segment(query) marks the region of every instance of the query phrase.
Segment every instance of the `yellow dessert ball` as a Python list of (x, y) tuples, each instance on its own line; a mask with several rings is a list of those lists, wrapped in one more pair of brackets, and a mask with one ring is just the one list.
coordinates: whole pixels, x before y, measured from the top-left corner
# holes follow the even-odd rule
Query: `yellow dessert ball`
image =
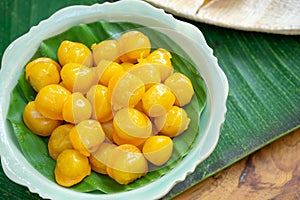
[(160, 69), (156, 66), (158, 65), (153, 65), (152, 63), (146, 62), (136, 63), (131, 69), (128, 70), (129, 73), (133, 74), (139, 78), (144, 82), (146, 90), (155, 84), (159, 84), (161, 82)]
[(36, 109), (36, 105), (34, 101), (30, 101), (25, 107), (23, 113), (23, 120), (28, 129), (32, 131), (34, 133), (40, 136), (47, 136), (51, 135), (52, 131), (61, 124), (64, 122), (60, 120), (51, 119), (47, 118), (40, 114), (40, 112)]
[(70, 41), (68, 40), (64, 40), (60, 45), (58, 49), (57, 56), (60, 64), (63, 66), (69, 63), (76, 63), (85, 65), (89, 67), (93, 65), (93, 59), (91, 50), (85, 45), (81, 43), (77, 42)]
[(36, 108), (41, 114), (47, 118), (53, 119), (56, 120), (63, 120), (62, 109), (63, 111), (63, 106), (69, 95), (71, 94), (69, 90), (58, 84), (51, 84), (42, 88), (38, 93), (35, 99)]
[(86, 120), (90, 118), (92, 113), (92, 106), (89, 100), (83, 96), (83, 94), (79, 92), (75, 92), (68, 96), (63, 106), (63, 110), (62, 115), (63, 113), (63, 119), (67, 122), (75, 124), (80, 122), (84, 120)]
[(91, 155), (89, 158), (89, 159), (92, 169), (93, 170), (99, 173), (103, 174), (107, 174), (107, 169), (106, 171), (107, 164), (107, 160), (110, 155), (115, 148), (117, 148), (117, 145), (111, 143), (103, 142), (99, 147), (97, 151), (91, 154)]
[(49, 58), (43, 57), (41, 57), (34, 60), (27, 64), (25, 69), (26, 77), (26, 78), (29, 82), (33, 88), (37, 92), (42, 88), (47, 85), (54, 84), (58, 84), (60, 81), (60, 72), (61, 68), (59, 64), (53, 60)]
[(170, 158), (172, 154), (173, 148), (173, 141), (170, 137), (161, 135), (154, 135), (156, 136), (152, 136), (146, 140), (143, 146), (142, 151), (146, 159), (153, 164), (157, 166), (161, 166), (167, 162)]
[(187, 115), (187, 114), (184, 109), (177, 106), (172, 106), (172, 108), (165, 114), (154, 119), (154, 123), (159, 131), (160, 131), (160, 134), (166, 135), (170, 137), (174, 137), (179, 135), (185, 131), (188, 127), (190, 122), (190, 120)]
[(151, 63), (159, 68), (161, 77), (162, 82), (163, 81), (169, 76), (173, 73), (174, 69), (171, 60), (172, 56), (170, 52), (165, 49), (161, 48), (159, 48), (150, 53), (145, 60), (150, 63)]
[(175, 105), (183, 107), (181, 106), (183, 106), (187, 105), (191, 100), (194, 94), (194, 91), (192, 83), (188, 77), (181, 73), (178, 72), (171, 75), (165, 80), (164, 84), (171, 88), (172, 92), (175, 94), (176, 98)]
[(87, 97), (90, 102), (91, 102), (92, 106), (93, 114), (93, 118), (97, 119), (100, 122), (105, 122), (110, 121), (113, 117), (112, 110), (112, 106), (108, 97), (108, 89), (106, 86), (100, 85), (98, 84), (91, 87), (87, 94)]
[(92, 49), (94, 62), (96, 65), (102, 60), (114, 61), (118, 62), (119, 60), (119, 46), (117, 41), (115, 40), (105, 40), (103, 41), (102, 41), (97, 44), (93, 44), (91, 48)]
[(48, 143), (48, 151), (50, 156), (55, 160), (56, 160), (59, 154), (66, 149), (73, 149), (73, 147), (70, 140), (69, 135), (70, 130), (75, 126), (72, 124), (63, 124), (54, 129), (50, 136)]
[(96, 71), (98, 79), (98, 83), (103, 85), (108, 86), (109, 81), (113, 76), (124, 72), (124, 71), (123, 67), (119, 64), (118, 63), (106, 60), (101, 60), (98, 64), (96, 68)]
[(114, 129), (113, 136), (114, 141), (119, 145), (122, 144), (132, 144), (137, 146), (144, 142), (151, 134), (152, 132), (152, 124), (149, 118), (143, 113), (133, 108), (123, 108), (116, 113), (113, 120)]
[(91, 86), (98, 82), (95, 72), (92, 68), (87, 67), (87, 66), (76, 63), (68, 63), (62, 67), (61, 74), (61, 78), (63, 82), (64, 87), (66, 87), (69, 91), (74, 92), (80, 92), (84, 94), (88, 91)]
[(146, 57), (149, 55), (151, 48), (151, 44), (149, 39), (146, 35), (139, 31), (130, 31), (121, 35), (118, 41), (119, 46), (120, 58), (122, 62), (129, 62), (133, 63), (137, 62), (137, 59)]
[(136, 76), (128, 72), (123, 72), (123, 73), (113, 76), (110, 80), (108, 86), (108, 92), (109, 98), (111, 101), (113, 111), (117, 111), (123, 108), (128, 107), (134, 107), (142, 98), (145, 92), (145, 86), (142, 80)]
[(80, 153), (76, 150), (72, 149), (66, 149), (60, 154), (59, 155), (56, 161), (56, 164), (54, 172), (56, 181), (58, 184), (63, 186), (68, 187), (72, 186), (82, 181), (86, 176), (90, 175), (91, 171), (91, 166), (90, 166), (88, 158)]
[(136, 146), (129, 144), (123, 144), (114, 149), (110, 155), (107, 160), (107, 171), (108, 175), (120, 184), (125, 185), (126, 185), (147, 174), (148, 170), (148, 166), (147, 161), (141, 152)]
[(105, 135), (102, 128), (100, 123), (98, 121), (94, 120), (84, 120), (71, 129), (70, 134), (70, 138), (73, 148), (77, 150), (82, 154), (86, 156), (90, 156), (90, 153), (92, 153), (96, 151), (101, 143), (105, 140)]
[(148, 116), (155, 117), (160, 116), (166, 113), (170, 110), (173, 105), (175, 101), (175, 96), (170, 89), (170, 88), (163, 84), (156, 84), (149, 88), (145, 93), (142, 98), (143, 107)]

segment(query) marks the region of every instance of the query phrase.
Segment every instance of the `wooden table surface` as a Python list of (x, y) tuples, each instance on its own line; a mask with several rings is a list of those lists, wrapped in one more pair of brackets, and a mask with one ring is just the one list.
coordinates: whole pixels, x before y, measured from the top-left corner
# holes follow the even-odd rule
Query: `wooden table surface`
[(234, 198), (235, 199), (260, 200), (272, 199), (273, 200), (296, 200), (300, 199), (300, 129), (298, 129), (279, 139), (241, 160), (233, 165), (192, 187), (175, 198), (174, 200), (190, 200), (194, 199), (209, 200), (225, 200)]

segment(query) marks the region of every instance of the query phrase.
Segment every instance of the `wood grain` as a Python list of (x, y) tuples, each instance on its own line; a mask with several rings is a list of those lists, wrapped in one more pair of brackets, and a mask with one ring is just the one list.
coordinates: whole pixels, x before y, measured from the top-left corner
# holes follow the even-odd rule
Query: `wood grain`
[(238, 199), (259, 200), (263, 199), (282, 200), (296, 200), (300, 199), (300, 129), (299, 129), (279, 139), (263, 148), (222, 171), (198, 184), (176, 197), (175, 200), (189, 200), (193, 199), (210, 200), (221, 200)]

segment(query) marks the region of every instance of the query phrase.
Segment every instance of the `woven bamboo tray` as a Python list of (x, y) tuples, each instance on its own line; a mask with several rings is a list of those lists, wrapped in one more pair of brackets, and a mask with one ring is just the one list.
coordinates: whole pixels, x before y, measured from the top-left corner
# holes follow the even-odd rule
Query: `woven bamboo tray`
[(167, 0), (146, 0), (146, 1), (171, 13), (177, 16), (184, 17), (193, 20), (214, 25), (241, 30), (250, 31), (266, 32), (269, 33), (291, 35), (300, 35), (300, 1), (298, 0), (242, 0)]

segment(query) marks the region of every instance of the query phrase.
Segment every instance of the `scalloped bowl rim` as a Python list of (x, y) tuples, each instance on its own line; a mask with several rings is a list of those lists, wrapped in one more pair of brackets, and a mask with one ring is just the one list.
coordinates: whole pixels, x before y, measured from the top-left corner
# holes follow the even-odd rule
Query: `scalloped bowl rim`
[[(172, 189), (175, 184), (185, 179), (187, 175), (193, 172), (198, 164), (208, 157), (212, 153), (216, 146), (219, 138), (220, 131), (225, 119), (226, 110), (226, 102), (229, 88), (227, 79), (224, 73), (218, 65), (217, 60), (213, 55), (212, 49), (207, 45), (203, 35), (195, 26), (178, 20), (171, 15), (165, 13), (162, 9), (158, 9), (145, 2), (136, 0), (124, 0), (119, 2), (111, 3), (95, 4), (91, 6), (71, 6), (61, 9), (45, 20), (41, 21), (38, 25), (31, 28), (29, 32), (20, 37), (8, 46), (3, 56), (0, 74), (0, 80), (7, 80), (0, 83), (0, 151), (2, 166), (4, 171), (8, 178), (17, 183), (28, 187), (31, 192), (38, 193), (42, 198), (59, 199), (64, 199), (68, 198), (77, 199), (141, 199), (156, 199), (163, 196)], [(24, 65), (33, 55), (43, 40), (65, 31), (69, 28), (80, 23), (89, 23), (101, 20), (116, 21), (126, 21), (138, 23), (150, 27), (158, 27), (164, 29), (171, 29), (178, 32), (187, 37), (192, 38), (192, 41), (180, 44), (195, 63), (204, 62), (204, 65), (197, 66), (200, 73), (205, 81), (207, 89), (207, 104), (201, 116), (200, 123), (202, 138), (198, 138), (195, 145), (186, 157), (172, 170), (157, 180), (142, 187), (129, 191), (113, 194), (99, 194), (81, 193), (59, 186), (55, 183), (49, 180), (35, 170), (29, 162), (25, 159), (13, 138), (9, 132), (9, 127), (6, 117), (9, 104), (9, 96), (13, 88), (16, 84), (20, 73)], [(178, 35), (170, 36), (174, 41)], [(104, 13), (110, 13), (109, 16)], [(19, 55), (17, 58), (13, 55)]]

